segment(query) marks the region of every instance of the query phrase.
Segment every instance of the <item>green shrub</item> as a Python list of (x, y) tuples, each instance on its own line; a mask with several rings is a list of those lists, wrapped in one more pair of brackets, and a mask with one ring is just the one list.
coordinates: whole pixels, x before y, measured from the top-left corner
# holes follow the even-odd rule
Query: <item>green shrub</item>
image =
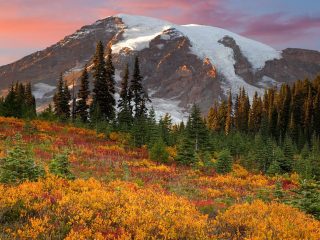
[(9, 150), (7, 156), (3, 159), (1, 159), (0, 168), (0, 182), (5, 183), (17, 183), (22, 182), (27, 180), (34, 181), (38, 179), (39, 177), (44, 175), (44, 171), (43, 168), (36, 164), (34, 160), (30, 151), (22, 140), (20, 135), (16, 135), (15, 140), (15, 145), (13, 149)]
[(232, 171), (232, 157), (229, 150), (223, 150), (218, 154), (218, 158), (216, 164), (216, 169), (217, 173), (223, 174), (228, 173)]

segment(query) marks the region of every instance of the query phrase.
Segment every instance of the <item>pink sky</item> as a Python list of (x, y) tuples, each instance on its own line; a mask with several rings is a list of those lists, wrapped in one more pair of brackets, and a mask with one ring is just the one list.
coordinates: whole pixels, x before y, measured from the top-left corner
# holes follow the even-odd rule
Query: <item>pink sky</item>
[(83, 25), (90, 24), (99, 19), (118, 13), (124, 13), (151, 16), (168, 20), (180, 24), (193, 23), (210, 25), (225, 28), (243, 35), (266, 43), (278, 49), (282, 49), (286, 47), (300, 47), (320, 50), (320, 4), (312, 0), (290, 0), (262, 0), (258, 1), (252, 0), (169, 0), (156, 1), (152, 0), (53, 0), (49, 1), (45, 0), (0, 0), (0, 65), (14, 61), (28, 54), (49, 46), (60, 40), (65, 36), (71, 34)]

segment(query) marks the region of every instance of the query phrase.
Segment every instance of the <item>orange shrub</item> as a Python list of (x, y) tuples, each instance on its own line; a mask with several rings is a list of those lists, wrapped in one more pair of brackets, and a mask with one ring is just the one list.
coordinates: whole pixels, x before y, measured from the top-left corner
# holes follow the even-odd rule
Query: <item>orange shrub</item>
[[(169, 195), (163, 192), (149, 188), (141, 189), (136, 184), (117, 181), (106, 185), (94, 179), (69, 181), (49, 176), (49, 177), (38, 182), (27, 182), (17, 186), (0, 186), (0, 219), (4, 216), (11, 221), (10, 225), (0, 225), (0, 232), (7, 235), (0, 235), (5, 238), (34, 239), (48, 237), (52, 238), (81, 239), (143, 239), (149, 238), (162, 239), (207, 239), (207, 217), (199, 213), (189, 201), (180, 197)], [(15, 219), (16, 214), (20, 215), (19, 219)]]
[(235, 205), (231, 207), (224, 213), (220, 213), (214, 221), (213, 220), (212, 228), (215, 235), (218, 239), (231, 239), (238, 240), (242, 239), (263, 240), (267, 239), (282, 240), (320, 240), (320, 222), (306, 215), (293, 207), (287, 205), (276, 203), (267, 204), (260, 201), (255, 201), (251, 204), (248, 203)]

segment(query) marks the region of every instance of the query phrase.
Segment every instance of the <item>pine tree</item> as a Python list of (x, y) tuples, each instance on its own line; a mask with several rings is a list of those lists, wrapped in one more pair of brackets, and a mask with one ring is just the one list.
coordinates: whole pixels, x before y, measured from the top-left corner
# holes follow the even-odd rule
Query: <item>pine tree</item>
[(64, 83), (62, 74), (60, 74), (60, 77), (57, 86), (56, 91), (53, 98), (54, 106), (54, 111), (56, 115), (56, 116), (60, 117), (63, 116), (63, 112), (62, 103), (64, 96), (63, 92), (64, 90)]
[(44, 172), (42, 168), (36, 164), (30, 152), (25, 144), (22, 140), (20, 135), (16, 135), (15, 144), (13, 149), (9, 150), (7, 156), (3, 159), (1, 159), (0, 170), (0, 182), (5, 183), (17, 183), (22, 182), (28, 180), (32, 181), (36, 180), (41, 176), (43, 176)]
[(147, 136), (148, 141), (148, 145), (150, 148), (157, 142), (160, 137), (161, 139), (161, 135), (159, 127), (157, 123), (156, 118), (155, 112), (153, 107), (150, 108), (147, 121), (148, 127), (148, 138)]
[(223, 174), (228, 173), (232, 171), (232, 157), (230, 153), (230, 151), (225, 149), (220, 152), (219, 151), (218, 158), (216, 164), (216, 169), (217, 173)]
[(284, 140), (283, 146), (283, 150), (284, 156), (285, 157), (284, 162), (281, 163), (280, 166), (283, 172), (291, 172), (293, 168), (294, 159), (293, 161), (294, 153), (294, 147), (291, 139), (287, 136), (286, 136)]
[(260, 130), (262, 118), (262, 102), (260, 97), (259, 97), (257, 92), (256, 91), (253, 100), (252, 105), (250, 109), (249, 116), (249, 120), (248, 127), (250, 132), (255, 133), (256, 133)]
[(176, 160), (177, 162), (182, 164), (185, 165), (191, 165), (195, 164), (196, 160), (196, 154), (194, 146), (194, 142), (188, 137), (187, 136), (183, 136), (180, 143), (178, 144), (178, 148)]
[(221, 129), (220, 123), (218, 117), (218, 105), (217, 101), (215, 101), (213, 107), (210, 108), (207, 118), (207, 125), (209, 129), (215, 132), (219, 132)]
[(16, 117), (21, 118), (23, 117), (24, 111), (26, 107), (25, 100), (25, 88), (23, 84), (21, 83), (16, 83), (15, 90), (16, 100), (16, 104), (17, 108), (15, 109), (15, 113)]
[(317, 93), (314, 99), (313, 104), (313, 128), (315, 133), (317, 137), (320, 137), (320, 84), (317, 90)]
[(26, 104), (25, 114), (24, 114), (26, 118), (31, 118), (31, 119), (36, 117), (36, 102), (35, 98), (32, 93), (32, 89), (31, 84), (29, 81), (26, 85), (25, 90), (25, 106)]
[[(115, 78), (114, 80), (115, 73), (115, 69), (113, 65), (112, 58), (112, 50), (111, 45), (108, 45), (107, 49), (106, 66), (107, 80), (109, 92), (112, 94), (115, 94)], [(115, 106), (115, 102), (113, 102), (113, 106)]]
[(64, 85), (63, 92), (61, 102), (60, 101), (62, 113), (61, 119), (64, 120), (68, 120), (70, 117), (70, 105), (69, 103), (71, 99), (71, 95), (66, 81), (65, 80)]
[(71, 173), (70, 168), (70, 164), (68, 158), (68, 154), (64, 153), (63, 154), (59, 154), (55, 156), (55, 157), (50, 163), (49, 168), (51, 173), (60, 177), (68, 179), (74, 179), (74, 175)]
[(137, 56), (135, 59), (134, 70), (134, 72), (132, 77), (131, 84), (129, 89), (130, 95), (130, 99), (132, 100), (135, 113), (135, 118), (137, 119), (143, 117), (145, 117), (148, 109), (146, 105), (150, 100), (142, 85), (142, 79), (143, 79), (140, 73), (140, 69), (139, 60)]
[(232, 96), (231, 91), (229, 91), (228, 102), (227, 108), (227, 112), (225, 124), (225, 134), (228, 135), (230, 133), (232, 124)]
[(171, 131), (172, 127), (172, 120), (170, 114), (166, 113), (163, 117), (162, 116), (159, 122), (159, 126), (161, 131), (161, 136), (165, 143), (165, 144), (169, 146), (172, 145)]
[(123, 78), (121, 83), (120, 98), (118, 101), (118, 110), (119, 108), (118, 117), (118, 121), (121, 130), (128, 131), (132, 124), (132, 116), (131, 103), (130, 98), (128, 80), (129, 82), (129, 68), (127, 64), (126, 66)]
[(108, 87), (110, 87), (110, 83), (112, 79), (112, 70), (110, 67), (110, 65), (107, 73), (106, 64), (104, 58), (104, 49), (103, 45), (101, 41), (99, 41), (96, 48), (96, 54), (95, 52), (93, 63), (94, 61), (93, 72), (94, 81), (93, 94), (93, 100), (90, 111), (90, 115), (92, 116), (95, 121), (103, 120), (105, 121), (109, 121), (113, 119), (115, 110), (114, 107), (115, 103), (114, 98), (112, 91), (114, 91)]
[(198, 106), (194, 104), (191, 110), (191, 113), (188, 120), (186, 129), (187, 133), (187, 137), (193, 141), (194, 142), (194, 146), (193, 147), (195, 152), (199, 151), (203, 151), (208, 149), (209, 139), (209, 134), (205, 124), (201, 116), (201, 112)]
[(89, 87), (89, 82), (88, 78), (89, 78), (87, 70), (87, 66), (85, 66), (82, 72), (80, 79), (80, 88), (78, 94), (78, 100), (76, 104), (76, 114), (78, 118), (80, 118), (83, 123), (87, 122), (88, 120), (88, 111), (89, 109), (88, 100), (90, 92)]
[(218, 124), (220, 129), (218, 129), (224, 131), (225, 129), (226, 123), (228, 112), (228, 107), (226, 101), (222, 101), (218, 109), (217, 116)]
[(16, 110), (17, 109), (18, 109), (16, 97), (16, 93), (13, 84), (12, 84), (8, 94), (7, 95), (4, 100), (3, 105), (4, 116), (7, 117), (18, 117)]
[(304, 106), (304, 123), (303, 121), (304, 127), (305, 137), (309, 143), (311, 142), (312, 128), (313, 104), (313, 100), (311, 87), (309, 87), (307, 98), (305, 99)]
[(279, 100), (278, 115), (278, 119), (277, 128), (279, 129), (279, 133), (281, 137), (281, 139), (279, 140), (283, 141), (287, 133), (288, 128), (290, 120), (290, 108), (291, 96), (291, 92), (290, 88), (287, 84), (283, 84), (281, 87), (279, 95)]
[(159, 163), (164, 163), (168, 162), (169, 157), (169, 153), (167, 152), (165, 143), (164, 142), (160, 137), (155, 143), (151, 149), (150, 152), (150, 159), (158, 162)]

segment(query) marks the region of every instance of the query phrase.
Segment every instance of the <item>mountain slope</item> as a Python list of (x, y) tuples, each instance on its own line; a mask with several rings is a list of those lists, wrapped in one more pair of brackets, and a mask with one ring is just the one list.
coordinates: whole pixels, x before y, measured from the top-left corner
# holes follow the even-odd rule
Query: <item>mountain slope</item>
[(122, 69), (126, 63), (131, 64), (136, 54), (140, 57), (145, 86), (148, 88), (158, 115), (169, 111), (177, 121), (186, 115), (186, 111), (192, 103), (198, 103), (205, 113), (216, 99), (224, 99), (229, 88), (236, 93), (240, 87), (245, 87), (251, 97), (255, 91), (262, 92), (265, 87), (277, 85), (282, 82), (291, 82), (300, 78), (313, 77), (320, 72), (320, 53), (316, 51), (297, 49), (287, 49), (280, 52), (264, 44), (249, 39), (223, 29), (213, 27), (197, 25), (177, 25), (169, 22), (147, 17), (120, 14), (98, 21), (91, 25), (85, 26), (72, 35), (66, 37), (56, 44), (42, 51), (30, 55), (14, 63), (0, 67), (0, 89), (6, 89), (14, 81), (31, 81), (40, 107), (51, 100), (58, 75), (62, 72), (69, 81), (78, 77), (81, 69), (87, 62), (90, 66), (96, 42), (102, 40), (105, 44), (112, 43), (114, 64), (117, 70), (116, 81), (120, 82)]

